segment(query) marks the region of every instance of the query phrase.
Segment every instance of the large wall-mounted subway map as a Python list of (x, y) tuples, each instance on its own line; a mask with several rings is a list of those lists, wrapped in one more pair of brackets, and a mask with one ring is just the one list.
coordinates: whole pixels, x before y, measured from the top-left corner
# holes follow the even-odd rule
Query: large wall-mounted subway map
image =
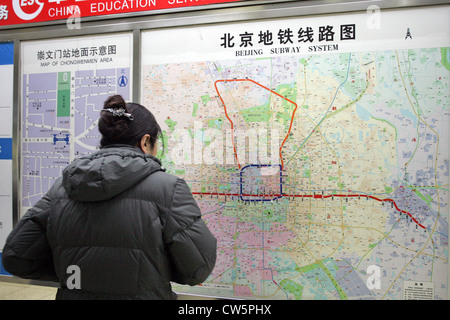
[[(297, 31), (309, 29), (316, 36), (324, 20), (314, 18), (265, 22), (199, 28), (188, 32), (179, 29), (145, 32), (144, 64), (142, 76), (142, 102), (152, 110), (163, 127), (167, 149), (162, 159), (169, 172), (184, 177), (190, 186), (208, 225), (218, 240), (218, 260), (211, 276), (200, 287), (175, 286), (177, 292), (228, 297), (266, 299), (387, 299), (420, 298), (446, 299), (448, 286), (448, 251), (450, 102), (450, 52), (448, 37), (432, 44), (419, 41), (418, 27), (408, 23), (419, 20), (409, 11), (412, 16), (384, 13), (385, 32), (377, 31), (385, 37), (374, 42), (365, 24), (365, 16), (336, 16), (328, 18), (329, 31), (345, 24), (354, 24), (357, 34), (367, 33), (364, 44), (358, 47), (358, 38), (352, 42), (350, 51), (345, 41), (335, 42), (335, 51), (322, 54), (284, 50), (288, 54), (279, 54), (269, 49), (279, 44), (275, 35), (291, 30), (293, 45), (298, 46)], [(394, 26), (405, 24), (401, 39), (409, 32), (415, 40), (414, 45), (395, 40), (385, 48), (381, 44), (388, 43)], [(176, 44), (169, 56), (163, 54), (165, 38)], [(273, 34), (271, 46), (266, 46), (258, 35)], [(242, 57), (243, 43), (255, 44), (246, 57)], [(428, 39), (436, 32), (422, 29)]]
[(98, 148), (100, 140), (97, 124), (100, 111), (103, 107), (103, 102), (112, 94), (121, 94), (126, 100), (130, 100), (131, 88), (130, 36), (118, 36), (77, 38), (71, 41), (65, 40), (43, 42), (33, 42), (24, 44), (24, 56), (29, 58), (24, 63), (22, 78), (22, 140), (21, 147), (22, 211), (32, 206), (39, 200), (62, 173), (62, 171), (74, 157), (92, 152)]

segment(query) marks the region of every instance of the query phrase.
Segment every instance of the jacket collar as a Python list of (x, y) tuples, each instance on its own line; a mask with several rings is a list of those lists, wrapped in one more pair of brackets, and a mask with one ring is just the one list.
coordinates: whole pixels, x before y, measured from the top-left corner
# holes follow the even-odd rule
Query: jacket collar
[[(151, 155), (146, 154), (139, 148), (138, 147), (126, 144), (109, 144), (111, 145), (104, 146), (100, 148), (100, 150), (105, 149), (120, 148), (127, 149), (134, 152), (141, 153), (145, 158), (149, 158), (153, 160), (159, 164), (160, 166), (162, 165), (161, 161), (157, 158)], [(165, 169), (162, 170), (165, 171)]]

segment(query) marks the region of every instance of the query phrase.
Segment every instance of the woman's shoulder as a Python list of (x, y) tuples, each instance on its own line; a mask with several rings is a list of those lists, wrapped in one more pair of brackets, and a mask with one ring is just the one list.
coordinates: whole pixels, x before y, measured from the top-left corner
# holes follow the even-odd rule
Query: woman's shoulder
[(147, 179), (151, 179), (157, 181), (162, 184), (172, 185), (177, 183), (177, 182), (180, 178), (167, 172), (163, 170), (158, 171), (152, 173), (152, 174), (147, 177)]
[(173, 193), (178, 184), (186, 182), (181, 178), (161, 170), (154, 172), (148, 176), (144, 179), (143, 184), (147, 187), (151, 187), (152, 189), (156, 189), (168, 193)]

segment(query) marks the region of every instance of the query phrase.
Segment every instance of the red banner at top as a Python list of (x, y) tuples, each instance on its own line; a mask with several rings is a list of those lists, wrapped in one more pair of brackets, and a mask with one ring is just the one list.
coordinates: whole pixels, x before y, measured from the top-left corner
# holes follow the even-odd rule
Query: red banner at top
[(14, 25), (28, 23), (53, 21), (73, 18), (90, 17), (128, 13), (149, 11), (212, 4), (241, 1), (242, 0), (101, 0), (4, 0), (0, 0), (0, 26)]

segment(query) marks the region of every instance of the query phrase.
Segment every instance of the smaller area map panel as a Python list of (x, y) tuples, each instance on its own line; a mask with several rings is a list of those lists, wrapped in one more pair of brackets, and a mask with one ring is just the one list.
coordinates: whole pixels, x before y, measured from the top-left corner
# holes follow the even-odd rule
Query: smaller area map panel
[(129, 99), (129, 92), (127, 86), (120, 86), (119, 82), (129, 78), (130, 68), (112, 68), (111, 69), (87, 70), (49, 73), (23, 75), (23, 86), (24, 90), (22, 143), (23, 159), (23, 205), (28, 207), (34, 205), (50, 187), (57, 178), (61, 176), (63, 170), (74, 157), (94, 151), (99, 147), (100, 137), (97, 125), (99, 112), (103, 107), (103, 103), (110, 95), (118, 93)]
[[(130, 100), (131, 86), (131, 62), (113, 64), (119, 54), (118, 45), (113, 39), (107, 38), (104, 46), (85, 42), (92, 39), (83, 38), (77, 46), (64, 44), (55, 41), (47, 48), (69, 48), (60, 51), (68, 52), (65, 58), (54, 50), (39, 48), (37, 44), (24, 47), (36, 55), (36, 62), (25, 64), (22, 80), (22, 116), (21, 147), (22, 213), (35, 204), (46, 193), (68, 164), (76, 157), (93, 152), (100, 146), (100, 134), (98, 130), (98, 119), (105, 100), (113, 94), (121, 94), (125, 100)], [(83, 59), (80, 53), (86, 51), (86, 55)]]

